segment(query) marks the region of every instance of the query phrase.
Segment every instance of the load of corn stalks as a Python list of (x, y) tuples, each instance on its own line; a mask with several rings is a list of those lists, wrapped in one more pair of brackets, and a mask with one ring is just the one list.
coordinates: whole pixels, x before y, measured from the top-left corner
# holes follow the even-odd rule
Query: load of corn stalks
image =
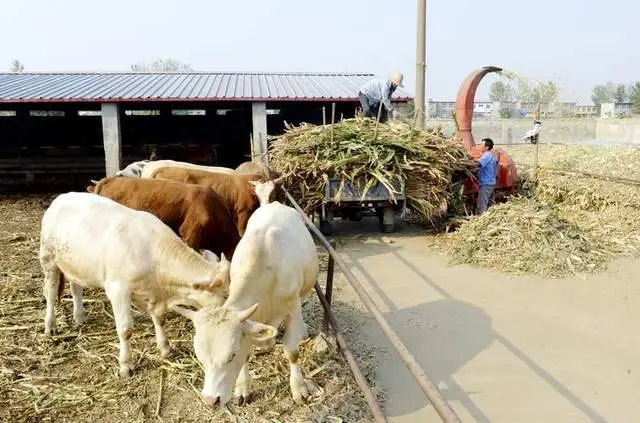
[(574, 207), (549, 205), (533, 198), (517, 197), (506, 203), (495, 205), (482, 215), (471, 218), (460, 226), (456, 232), (443, 237), (455, 263), (467, 263), (511, 273), (530, 273), (548, 277), (556, 277), (568, 274), (593, 272), (605, 269), (608, 261), (614, 256), (633, 254), (640, 243), (640, 227), (637, 223), (640, 213), (634, 209), (610, 207), (602, 213), (593, 213)]
[[(328, 125), (317, 126), (304, 123), (299, 126), (286, 125), (286, 131), (283, 135), (272, 140), (270, 147), (270, 164), (279, 171), (289, 175), (286, 183), (289, 190), (308, 213), (323, 201), (329, 178), (338, 178), (342, 184), (349, 182), (358, 188), (363, 197), (371, 187), (378, 183), (386, 187), (394, 200), (398, 193), (394, 187), (398, 177), (404, 179), (408, 208), (416, 214), (419, 220), (429, 221), (447, 207), (452, 198), (452, 182), (459, 175), (468, 175), (476, 166), (460, 141), (446, 138), (439, 129), (425, 131), (400, 122), (377, 124), (375, 120), (358, 117)], [(340, 203), (340, 189), (332, 201)]]
[[(600, 211), (609, 206), (620, 206), (640, 208), (640, 149), (623, 146), (609, 146), (603, 147), (576, 145), (540, 145), (539, 150), (539, 162), (538, 181), (535, 188), (535, 194), (540, 200), (553, 204), (570, 204), (586, 210)], [(507, 149), (519, 169), (521, 175), (530, 175), (534, 164), (535, 146), (512, 146)]]

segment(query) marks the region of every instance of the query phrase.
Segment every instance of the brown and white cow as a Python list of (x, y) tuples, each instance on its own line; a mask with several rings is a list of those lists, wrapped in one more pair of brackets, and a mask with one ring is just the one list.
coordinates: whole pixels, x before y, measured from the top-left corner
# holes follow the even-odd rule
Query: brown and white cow
[[(208, 187), (222, 198), (229, 209), (233, 213), (235, 223), (240, 235), (243, 235), (248, 220), (251, 215), (258, 207), (260, 203), (250, 182), (253, 181), (264, 181), (263, 176), (257, 175), (238, 175), (218, 174), (196, 170), (177, 168), (162, 168), (155, 172), (154, 178), (181, 182), (185, 183), (202, 185)], [(277, 187), (281, 180), (273, 180), (273, 182)]]
[(55, 303), (63, 291), (64, 281), (69, 281), (73, 300), (73, 316), (76, 327), (85, 320), (82, 297), (83, 288), (103, 288), (112, 306), (120, 347), (119, 360), (121, 376), (130, 376), (133, 366), (129, 341), (133, 332), (132, 304), (149, 313), (155, 327), (157, 346), (162, 356), (168, 356), (169, 346), (163, 327), (163, 315), (175, 305), (185, 305), (197, 307), (221, 305), (228, 291), (229, 263), (223, 256), (219, 263), (210, 251), (199, 254), (187, 245), (166, 225), (151, 213), (131, 209), (108, 198), (89, 193), (71, 192), (57, 196), (42, 217), (39, 257), (45, 281), (43, 294), (46, 300), (45, 333), (49, 335), (56, 332)]
[(240, 239), (233, 215), (220, 195), (204, 186), (156, 179), (148, 179), (124, 177), (108, 177), (101, 180), (93, 187), (87, 187), (88, 191), (111, 199), (130, 208), (149, 212), (155, 215), (178, 234), (193, 249), (208, 249), (219, 255), (223, 254), (230, 259)]

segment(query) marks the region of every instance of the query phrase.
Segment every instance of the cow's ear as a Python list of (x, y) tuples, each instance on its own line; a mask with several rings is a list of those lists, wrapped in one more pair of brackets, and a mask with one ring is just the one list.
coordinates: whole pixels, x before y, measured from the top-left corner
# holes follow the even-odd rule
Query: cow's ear
[(277, 336), (278, 330), (273, 326), (249, 320), (243, 321), (244, 329), (244, 333), (251, 337), (253, 341), (259, 343), (263, 343), (269, 341), (273, 339)]

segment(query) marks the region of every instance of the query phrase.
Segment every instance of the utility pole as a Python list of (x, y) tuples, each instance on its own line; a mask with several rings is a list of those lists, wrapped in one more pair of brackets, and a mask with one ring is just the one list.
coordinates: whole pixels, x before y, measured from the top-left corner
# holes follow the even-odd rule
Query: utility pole
[(425, 41), (426, 35), (426, 0), (418, 0), (417, 23), (417, 38), (416, 61), (416, 85), (415, 108), (415, 113), (417, 113), (417, 124), (420, 128), (424, 128), (425, 120), (425, 114), (428, 110), (425, 110), (425, 80), (426, 58), (426, 45)]

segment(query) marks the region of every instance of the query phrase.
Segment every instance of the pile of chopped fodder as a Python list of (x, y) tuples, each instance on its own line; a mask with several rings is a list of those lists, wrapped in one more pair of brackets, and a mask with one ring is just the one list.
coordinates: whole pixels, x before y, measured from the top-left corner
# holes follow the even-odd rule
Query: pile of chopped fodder
[[(422, 221), (430, 220), (447, 206), (452, 197), (451, 185), (458, 175), (467, 175), (475, 169), (475, 164), (459, 140), (446, 138), (440, 131), (415, 129), (405, 123), (395, 122), (377, 125), (375, 120), (358, 117), (341, 121), (334, 124), (317, 126), (305, 123), (296, 127), (287, 125), (285, 134), (273, 140), (270, 146), (270, 164), (279, 171), (288, 174), (287, 187), (308, 213), (324, 199), (327, 182), (326, 178), (339, 178), (343, 182), (350, 182), (361, 188), (363, 196), (374, 183), (380, 182), (393, 194), (393, 179), (399, 176), (405, 180), (408, 206)], [(337, 195), (333, 200), (339, 203), (340, 199)]]
[[(530, 198), (516, 197), (506, 203), (495, 205), (482, 215), (473, 217), (461, 225), (457, 231), (443, 236), (448, 249), (453, 255), (453, 262), (473, 264), (509, 273), (530, 273), (548, 277), (556, 277), (568, 274), (593, 272), (603, 270), (611, 258), (618, 255), (634, 254), (640, 241), (639, 211), (627, 208), (608, 208), (603, 215), (589, 212), (573, 207), (555, 207)], [(625, 216), (623, 221), (615, 217), (621, 213)]]
[[(0, 219), (4, 224), (0, 229), (0, 324), (0, 421), (38, 422), (45, 421), (85, 422), (98, 421), (106, 423), (160, 420), (175, 422), (198, 422), (202, 421), (233, 422), (339, 421), (359, 422), (370, 421), (368, 408), (343, 358), (330, 341), (323, 354), (316, 353), (313, 340), (305, 341), (301, 347), (300, 362), (306, 376), (323, 388), (304, 405), (294, 404), (289, 391), (289, 367), (279, 344), (271, 351), (253, 357), (248, 365), (254, 378), (250, 404), (213, 410), (206, 408), (198, 396), (203, 384), (203, 372), (194, 356), (192, 338), (194, 331), (190, 321), (172, 313), (168, 314), (165, 329), (174, 352), (167, 360), (159, 356), (155, 343), (153, 325), (147, 314), (134, 312), (134, 332), (132, 346), (135, 370), (133, 377), (126, 379), (118, 377), (118, 342), (110, 304), (101, 290), (86, 290), (84, 299), (87, 321), (80, 329), (73, 329), (71, 297), (67, 292), (57, 309), (58, 335), (47, 337), (43, 335), (44, 300), (42, 296), (42, 278), (38, 258), (40, 220), (52, 197), (31, 196), (27, 198), (7, 197), (0, 199)], [(333, 309), (369, 383), (374, 385), (376, 362), (369, 344), (353, 343), (359, 333), (356, 312), (351, 305), (334, 300)], [(303, 314), (312, 339), (322, 325), (322, 309), (314, 295), (310, 294), (303, 302)]]
[[(609, 206), (618, 206), (631, 207), (640, 209), (640, 150), (634, 147), (620, 146), (548, 145), (540, 145), (538, 181), (534, 192), (538, 199), (553, 204), (571, 204), (586, 210), (600, 211)], [(508, 150), (522, 175), (530, 175), (534, 164), (535, 146), (508, 146)], [(635, 183), (626, 180), (635, 180), (639, 182)]]

